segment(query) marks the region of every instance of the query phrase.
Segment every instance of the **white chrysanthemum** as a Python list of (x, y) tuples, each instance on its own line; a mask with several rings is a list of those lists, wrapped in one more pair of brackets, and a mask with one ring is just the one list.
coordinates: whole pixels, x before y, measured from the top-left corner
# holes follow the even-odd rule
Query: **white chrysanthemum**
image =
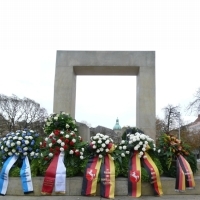
[(67, 123), (66, 126), (66, 128), (69, 128), (70, 127)]
[(138, 153), (142, 156), (144, 153), (141, 151)]
[(134, 149), (135, 150), (137, 151), (138, 150), (138, 146), (135, 146)]
[(156, 152), (160, 153), (161, 151), (161, 149), (157, 149), (159, 150)]
[(74, 134), (73, 130), (71, 133), (70, 131), (70, 135), (74, 135)]
[(15, 136), (14, 135), (13, 140), (17, 140), (18, 138), (19, 137)]
[(125, 157), (125, 154), (123, 153), (120, 154), (122, 155), (120, 156)]
[(105, 150), (101, 147), (100, 150), (102, 152)]
[(31, 136), (29, 136), (29, 139), (32, 140), (34, 138)]
[(6, 146), (10, 146), (10, 141), (8, 141), (10, 140), (6, 141)]
[(60, 151), (63, 152), (64, 150), (63, 146), (62, 148), (61, 146)]
[(59, 144), (63, 141), (60, 139), (58, 139), (57, 142)]
[(48, 137), (46, 137), (45, 139), (46, 143), (48, 141)]
[(33, 150), (30, 154), (30, 156), (34, 156), (35, 154), (35, 152)]
[(98, 140), (98, 143), (101, 144), (102, 142), (102, 140)]
[(143, 151), (147, 150), (143, 147), (142, 150)]
[(25, 156), (29, 153), (26, 152), (24, 152), (23, 155)]
[(110, 142), (111, 141), (107, 140), (106, 139), (105, 144), (109, 144)]
[(16, 151), (16, 149), (12, 149), (12, 152), (15, 153)]
[(76, 127), (74, 130), (75, 131), (77, 131)]
[(17, 156), (20, 154), (17, 152), (14, 154)]
[(51, 143), (50, 142), (48, 146), (51, 147), (52, 147), (53, 144)]
[(96, 141), (93, 141), (90, 143), (95, 144), (96, 144)]
[(25, 144), (28, 145), (29, 143), (29, 141), (27, 140), (25, 140)]
[(57, 115), (56, 117), (55, 115), (54, 120), (56, 120), (57, 122), (58, 118)]
[(98, 153), (101, 151), (98, 149), (95, 151)]
[(109, 152), (109, 149), (107, 148), (104, 150), (107, 152)]
[(112, 160), (116, 160), (114, 159), (116, 158), (112, 157), (111, 156)]
[(139, 145), (143, 145), (143, 142), (141, 141), (140, 140)]
[(56, 135), (52, 132), (49, 136), (53, 136), (52, 137)]
[(131, 151), (126, 151), (126, 154), (129, 154), (130, 152)]
[(142, 157), (145, 159), (148, 157), (145, 155)]
[(12, 142), (11, 145), (11, 147), (15, 146), (15, 143)]
[(122, 139), (121, 144), (124, 144), (125, 142), (125, 140), (123, 140)]
[(70, 149), (69, 154), (74, 154), (74, 152), (75, 151), (71, 150)]
[(29, 139), (29, 136), (26, 136), (23, 138), (28, 139)]
[(61, 142), (61, 143), (62, 148), (65, 144), (65, 142)]
[(49, 155), (48, 153), (49, 157), (53, 157), (53, 153), (49, 153)]
[(60, 131), (60, 135), (61, 133), (63, 136), (64, 132), (65, 131)]
[(24, 139), (20, 136), (19, 138), (18, 136), (18, 140), (21, 140)]
[(102, 158), (103, 157), (100, 153), (99, 156), (99, 158)]
[(123, 150), (126, 150), (127, 148), (128, 147), (124, 145), (123, 148)]
[(81, 149), (83, 153), (85, 149), (83, 148), (81, 148)]
[(95, 149), (98, 147), (95, 145), (93, 145), (92, 148)]
[(122, 150), (122, 146), (119, 146), (119, 150)]
[(14, 154), (11, 152), (9, 152), (8, 155), (11, 156)]
[(76, 141), (75, 137), (74, 139), (73, 137), (72, 142), (75, 143)]
[(80, 155), (83, 155), (83, 152), (80, 152)]
[(26, 151), (28, 150), (28, 147), (24, 147), (23, 150)]
[(65, 138), (69, 138), (69, 135), (67, 134), (66, 133)]
[(81, 160), (85, 158), (81, 155), (80, 158)]
[(103, 147), (104, 149), (106, 146), (104, 143), (100, 145)]

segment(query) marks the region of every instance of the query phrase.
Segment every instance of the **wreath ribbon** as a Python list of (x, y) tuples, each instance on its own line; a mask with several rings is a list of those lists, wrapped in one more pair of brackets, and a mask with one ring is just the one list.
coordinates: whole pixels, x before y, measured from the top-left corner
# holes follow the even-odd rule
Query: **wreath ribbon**
[(65, 193), (66, 183), (66, 169), (64, 163), (63, 164), (64, 154), (62, 153), (59, 154), (54, 156), (52, 160), (45, 173), (44, 181), (43, 182), (41, 194), (46, 195), (51, 195), (55, 185), (55, 192), (58, 193)]
[(84, 173), (82, 185), (81, 195), (88, 196), (94, 196), (96, 195), (96, 191), (98, 178), (99, 172), (101, 180), (100, 185), (100, 195), (105, 198), (114, 198), (115, 184), (115, 167), (114, 162), (109, 154), (106, 154), (103, 160), (103, 162), (101, 158), (100, 160), (98, 156), (95, 156), (89, 159)]
[(195, 187), (195, 183), (193, 173), (191, 169), (190, 165), (185, 158), (181, 155), (180, 154), (177, 158), (176, 163), (177, 172), (176, 173), (176, 179), (175, 190), (178, 191), (184, 191), (186, 189), (193, 189)]
[(140, 197), (141, 195), (141, 164), (147, 171), (150, 177), (151, 181), (152, 182), (150, 182), (152, 186), (154, 191), (154, 195), (159, 196), (163, 194), (162, 189), (159, 172), (155, 164), (151, 158), (148, 153), (145, 152), (144, 155), (147, 158), (139, 158), (139, 153), (136, 151), (134, 151), (129, 162), (129, 166), (128, 183), (128, 194), (131, 196), (136, 197)]
[[(23, 160), (22, 167), (20, 170), (20, 175), (21, 179), (22, 187), (24, 194), (26, 194), (32, 192), (33, 192), (33, 187), (31, 175), (30, 165), (28, 157), (26, 156)], [(9, 172), (11, 168), (17, 160), (18, 158), (18, 156), (13, 155), (8, 158), (3, 165), (0, 175), (0, 195), (4, 195), (6, 194), (9, 181)]]

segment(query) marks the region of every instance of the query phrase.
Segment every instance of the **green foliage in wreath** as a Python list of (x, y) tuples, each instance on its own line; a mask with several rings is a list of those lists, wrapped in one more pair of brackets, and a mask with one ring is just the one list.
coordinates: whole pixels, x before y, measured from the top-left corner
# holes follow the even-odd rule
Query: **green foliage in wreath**
[(45, 120), (44, 131), (47, 135), (51, 134), (54, 130), (60, 130), (65, 131), (70, 128), (70, 130), (76, 130), (77, 128), (76, 122), (69, 114), (64, 112), (60, 112), (60, 114), (54, 113), (52, 114)]
[(173, 135), (167, 134), (162, 134), (158, 140), (159, 156), (160, 161), (162, 165), (163, 170), (163, 174), (166, 176), (172, 177), (176, 177), (176, 160), (177, 156), (182, 155), (188, 162), (194, 174), (197, 170), (197, 163), (196, 159), (194, 155), (190, 150), (190, 147), (185, 143), (178, 139)]
[(122, 140), (128, 140), (127, 135), (130, 134), (134, 134), (138, 132), (139, 133), (145, 134), (144, 133), (141, 129), (140, 129), (136, 127), (127, 127), (123, 134), (122, 135)]

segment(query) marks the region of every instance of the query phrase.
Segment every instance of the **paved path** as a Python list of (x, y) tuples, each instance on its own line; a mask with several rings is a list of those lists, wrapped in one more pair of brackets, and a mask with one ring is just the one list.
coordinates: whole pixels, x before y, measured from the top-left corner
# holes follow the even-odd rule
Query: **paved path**
[[(94, 197), (76, 196), (4, 196), (0, 196), (0, 199), (5, 200), (109, 200), (98, 196)], [(116, 195), (115, 200), (137, 200), (135, 199), (142, 200), (200, 200), (200, 195), (187, 195), (181, 194), (179, 195), (164, 195), (160, 197), (146, 196), (142, 196), (139, 198), (135, 198), (128, 196), (117, 196)]]

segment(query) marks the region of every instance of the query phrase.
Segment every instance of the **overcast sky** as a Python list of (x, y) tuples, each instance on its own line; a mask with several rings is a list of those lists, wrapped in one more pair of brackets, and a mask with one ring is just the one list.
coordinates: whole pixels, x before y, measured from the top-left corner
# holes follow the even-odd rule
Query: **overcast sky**
[[(53, 112), (53, 97), (56, 54), (56, 50), (79, 50), (144, 51), (156, 51), (156, 115), (160, 118), (164, 117), (162, 109), (169, 104), (182, 106), (180, 112), (187, 123), (197, 118), (197, 113), (190, 115), (185, 112), (185, 108), (194, 98), (194, 94), (200, 86), (200, 18), (200, 0), (169, 0), (165, 1), (155, 0), (108, 0), (79, 0), (58, 0), (54, 1), (28, 0), (0, 0), (0, 93), (7, 95), (15, 94), (21, 98), (26, 97), (33, 99), (47, 109), (49, 114)], [(121, 126), (128, 125), (135, 126), (136, 82), (136, 77), (113, 77), (77, 76), (76, 121), (86, 121), (94, 127), (101, 124), (112, 129), (118, 116)]]

